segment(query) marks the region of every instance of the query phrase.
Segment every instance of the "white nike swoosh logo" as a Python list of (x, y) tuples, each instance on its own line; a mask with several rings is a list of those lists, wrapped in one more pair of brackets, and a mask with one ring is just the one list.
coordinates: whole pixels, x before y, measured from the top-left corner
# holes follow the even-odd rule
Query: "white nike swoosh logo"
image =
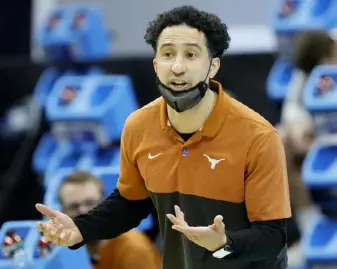
[(155, 158), (161, 155), (163, 153), (159, 153), (155, 155), (152, 155), (150, 152), (148, 155), (148, 159), (150, 159), (150, 160)]

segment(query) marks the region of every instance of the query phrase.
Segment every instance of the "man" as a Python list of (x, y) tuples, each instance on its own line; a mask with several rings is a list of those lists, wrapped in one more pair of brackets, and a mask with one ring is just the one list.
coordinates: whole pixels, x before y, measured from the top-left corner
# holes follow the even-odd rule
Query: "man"
[[(161, 269), (161, 259), (159, 253), (152, 244), (151, 240), (147, 236), (141, 232), (133, 231), (129, 231), (113, 239), (91, 242), (86, 245), (88, 252), (93, 263), (94, 269)], [(102, 201), (104, 193), (104, 188), (100, 180), (95, 177), (91, 173), (78, 171), (65, 178), (62, 183), (59, 190), (59, 199), (63, 213), (71, 217), (75, 217), (81, 214), (85, 214), (100, 202)]]
[(121, 159), (120, 176), (117, 190), (88, 214), (72, 219), (42, 205), (37, 205), (38, 210), (52, 219), (46, 223), (39, 223), (38, 227), (52, 241), (76, 249), (84, 243), (99, 239), (114, 237), (134, 227), (148, 215), (152, 202), (156, 207), (164, 243), (163, 269), (229, 268), (233, 269), (256, 268), (285, 268), (285, 248), (286, 242), (285, 219), (291, 216), (290, 210), (285, 158), (282, 143), (275, 129), (263, 118), (242, 104), (225, 94), (220, 84), (213, 79), (220, 67), (220, 57), (228, 47), (230, 39), (225, 25), (214, 15), (200, 11), (190, 6), (183, 6), (161, 14), (149, 25), (145, 38), (155, 51), (154, 68), (157, 75), (157, 84), (162, 97), (132, 114), (126, 122), (121, 141)]

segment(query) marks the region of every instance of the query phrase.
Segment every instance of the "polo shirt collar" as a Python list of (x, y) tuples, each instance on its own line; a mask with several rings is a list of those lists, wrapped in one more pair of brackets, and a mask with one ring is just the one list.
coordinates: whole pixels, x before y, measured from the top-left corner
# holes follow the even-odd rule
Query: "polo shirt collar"
[[(218, 92), (217, 102), (213, 110), (204, 125), (200, 130), (203, 136), (214, 137), (219, 131), (222, 126), (227, 115), (229, 111), (230, 101), (230, 97), (224, 92), (222, 87), (220, 83), (214, 80), (210, 80), (210, 86), (209, 84), (210, 89), (214, 90), (214, 91)], [(161, 99), (160, 110), (160, 121), (162, 129), (166, 130), (168, 126), (172, 126), (171, 125), (168, 119), (167, 112), (167, 104), (163, 97)]]

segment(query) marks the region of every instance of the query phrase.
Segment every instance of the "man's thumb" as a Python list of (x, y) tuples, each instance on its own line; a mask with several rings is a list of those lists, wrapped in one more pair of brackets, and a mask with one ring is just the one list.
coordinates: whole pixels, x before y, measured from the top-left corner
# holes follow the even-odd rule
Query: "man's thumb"
[(223, 216), (219, 215), (214, 218), (214, 223), (215, 227), (219, 230), (224, 229)]

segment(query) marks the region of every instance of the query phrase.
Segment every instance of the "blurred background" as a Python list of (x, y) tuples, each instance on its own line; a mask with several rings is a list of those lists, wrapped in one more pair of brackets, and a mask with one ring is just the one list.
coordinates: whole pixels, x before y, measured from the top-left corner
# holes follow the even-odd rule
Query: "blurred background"
[[(46, 268), (50, 269), (97, 268), (128, 269), (159, 268), (162, 248), (155, 211), (134, 230), (123, 237), (105, 242), (98, 242), (76, 251), (70, 251), (49, 244), (35, 229), (35, 221), (41, 218), (34, 206), (39, 201), (71, 215), (87, 212), (115, 188), (119, 170), (119, 140), (125, 120), (130, 113), (158, 97), (152, 63), (153, 56), (151, 48), (146, 45), (143, 38), (147, 24), (159, 13), (181, 5), (188, 4), (217, 15), (228, 25), (232, 40), (229, 51), (223, 56), (220, 71), (216, 78), (230, 94), (269, 120), (280, 131), (286, 150), (293, 217), (288, 224), (289, 268), (337, 268), (337, 134), (337, 44), (337, 0), (238, 0), (234, 1), (170, 0), (163, 2), (152, 0), (143, 1), (129, 0), (120, 1), (108, 0), (85, 1), (75, 0), (3, 0), (0, 4), (0, 81), (2, 92), (0, 100), (0, 237), (1, 243), (0, 268)], [(131, 252), (139, 253), (139, 257), (127, 256)]]

